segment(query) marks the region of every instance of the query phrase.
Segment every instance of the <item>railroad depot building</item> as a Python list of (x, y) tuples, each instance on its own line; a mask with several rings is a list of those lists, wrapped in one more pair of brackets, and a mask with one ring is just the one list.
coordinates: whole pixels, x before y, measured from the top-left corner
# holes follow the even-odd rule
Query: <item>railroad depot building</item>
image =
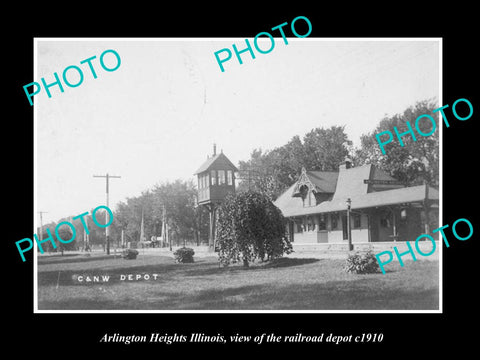
[[(275, 204), (288, 220), (288, 233), (292, 244), (334, 243), (347, 243), (348, 235), (347, 214), (350, 213), (350, 224), (352, 243), (400, 241), (414, 241), (418, 236), (438, 227), (438, 213), (439, 193), (437, 189), (427, 185), (410, 186), (406, 187), (382, 170), (371, 164), (352, 168), (348, 160), (340, 165), (338, 172), (314, 171), (303, 170), (297, 181), (276, 200)], [(347, 211), (349, 203), (351, 212)]]

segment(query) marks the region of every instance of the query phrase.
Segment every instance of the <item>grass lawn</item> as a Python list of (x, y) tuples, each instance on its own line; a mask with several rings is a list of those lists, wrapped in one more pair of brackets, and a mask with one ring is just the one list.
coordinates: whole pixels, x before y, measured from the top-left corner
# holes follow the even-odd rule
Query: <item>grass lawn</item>
[[(389, 263), (386, 275), (381, 273), (364, 275), (348, 274), (343, 271), (344, 259), (283, 258), (271, 263), (255, 263), (245, 269), (240, 265), (220, 268), (215, 257), (195, 258), (195, 264), (178, 264), (170, 257), (150, 254), (138, 256), (137, 260), (126, 260), (112, 256), (95, 257), (71, 256), (38, 258), (38, 310), (261, 310), (437, 310), (439, 305), (438, 261), (408, 261), (403, 268), (397, 263)], [(86, 276), (103, 276), (110, 276), (108, 282), (86, 282)], [(127, 280), (130, 273), (133, 279), (138, 275), (143, 277), (139, 280)], [(148, 280), (143, 279), (145, 274), (149, 276)]]

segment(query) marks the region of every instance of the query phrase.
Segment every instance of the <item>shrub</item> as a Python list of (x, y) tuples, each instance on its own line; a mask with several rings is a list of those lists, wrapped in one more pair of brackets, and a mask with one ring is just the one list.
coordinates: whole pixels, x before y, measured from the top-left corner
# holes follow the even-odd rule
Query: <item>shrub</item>
[(136, 258), (139, 253), (137, 250), (133, 249), (126, 249), (122, 251), (122, 256), (123, 258), (128, 260), (131, 259), (136, 259)]
[(174, 253), (175, 261), (181, 263), (193, 263), (194, 261), (193, 257), (194, 253), (194, 250), (190, 248), (185, 247), (181, 247), (183, 248), (177, 249)]
[(219, 251), (219, 262), (225, 266), (231, 263), (243, 261), (244, 266), (248, 267), (249, 263), (256, 259), (265, 260), (272, 260), (292, 252), (292, 247), (286, 235), (286, 222), (280, 210), (265, 195), (252, 191), (246, 191), (240, 193), (228, 195), (219, 210), (217, 230), (217, 243)]
[(348, 255), (344, 269), (346, 272), (360, 274), (375, 273), (379, 272), (379, 267), (378, 262), (375, 256), (371, 250), (369, 250), (363, 254), (356, 253)]

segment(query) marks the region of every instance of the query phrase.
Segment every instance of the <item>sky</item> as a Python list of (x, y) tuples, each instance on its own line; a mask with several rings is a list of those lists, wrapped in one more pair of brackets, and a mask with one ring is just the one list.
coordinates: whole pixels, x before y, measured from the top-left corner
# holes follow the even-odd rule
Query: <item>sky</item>
[[(35, 129), (35, 229), (38, 224), (38, 211), (44, 211), (43, 224), (71, 215), (75, 216), (105, 203), (105, 179), (92, 177), (106, 174), (122, 176), (110, 181), (110, 207), (113, 211), (117, 203), (136, 196), (162, 182), (194, 179), (193, 172), (212, 154), (213, 142), (234, 164), (248, 160), (253, 149), (270, 150), (283, 145), (296, 135), (302, 137), (314, 128), (344, 125), (348, 137), (358, 147), (361, 135), (373, 131), (383, 117), (400, 113), (419, 100), (440, 99), (441, 82), (440, 44), (438, 39), (352, 39), (288, 38), (288, 46), (281, 37), (275, 39), (275, 47), (269, 54), (261, 54), (253, 48), (256, 58), (252, 59), (248, 52), (242, 54), (243, 65), (234, 56), (224, 64), (224, 73), (217, 64), (214, 53), (233, 44), (242, 50), (245, 46), (245, 38), (165, 39), (58, 39), (36, 38), (34, 81), (39, 82), (42, 77), (48, 84), (54, 81), (54, 71), (62, 78), (63, 69), (71, 65), (81, 67), (84, 81), (77, 87), (64, 86), (63, 94), (57, 86), (50, 87), (51, 99), (43, 89), (34, 97)], [(101, 68), (99, 56), (108, 49), (116, 50), (122, 60), (117, 70), (109, 72)], [(88, 66), (79, 62), (96, 55), (92, 62), (97, 76), (95, 80)], [(113, 68), (117, 60), (110, 52), (104, 56), (105, 66)], [(80, 81), (75, 71), (70, 69), (67, 77), (72, 84)], [(259, 42), (261, 49), (269, 49), (269, 39)]]

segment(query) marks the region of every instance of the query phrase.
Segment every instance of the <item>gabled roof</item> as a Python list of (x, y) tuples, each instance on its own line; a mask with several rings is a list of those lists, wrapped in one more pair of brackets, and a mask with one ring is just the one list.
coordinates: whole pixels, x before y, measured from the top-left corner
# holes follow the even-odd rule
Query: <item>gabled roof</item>
[[(365, 184), (365, 180), (395, 180), (384, 171), (371, 164), (347, 169), (342, 169), (338, 172), (321, 172), (303, 171), (299, 180), (288, 189), (275, 201), (275, 205), (280, 208), (284, 216), (293, 216), (346, 210), (346, 200), (350, 197), (352, 209), (364, 208), (416, 202), (420, 202), (425, 199), (426, 191), (425, 185), (407, 187), (391, 184)], [(297, 199), (299, 184), (307, 180), (314, 184), (318, 188), (324, 187), (321, 192), (333, 193), (333, 198), (322, 202), (315, 206), (304, 207), (301, 199)], [(438, 190), (428, 186), (428, 200), (439, 201)]]
[(339, 173), (334, 198), (352, 197), (366, 194), (374, 191), (391, 190), (389, 189), (404, 187), (401, 185), (370, 185), (365, 183), (364, 180), (396, 180), (388, 174), (386, 172), (371, 164), (346, 169), (342, 169)]
[[(422, 202), (425, 198), (426, 191), (425, 187), (429, 185), (419, 185), (417, 186), (408, 187), (363, 194), (365, 195), (350, 196), (351, 202), (351, 209), (358, 209), (410, 203), (418, 202)], [(286, 201), (288, 196), (289, 189), (280, 198), (275, 201), (275, 205), (281, 209), (283, 216), (297, 216), (314, 214), (341, 211), (347, 211), (346, 203), (347, 197), (335, 197), (330, 201), (324, 201), (316, 206), (304, 207), (301, 201)], [(428, 186), (428, 200), (439, 201), (439, 193), (437, 189)], [(294, 198), (290, 200), (299, 200)]]
[(364, 183), (363, 179), (370, 179), (371, 165), (363, 165), (365, 166), (356, 167), (342, 170), (339, 172), (336, 190), (334, 195), (334, 199), (338, 198), (349, 197), (357, 196), (366, 194), (368, 190), (368, 185)]
[(330, 193), (334, 193), (336, 188), (337, 180), (339, 174), (338, 172), (316, 171), (306, 171), (309, 178), (318, 188), (321, 192)]
[(284, 216), (289, 216), (294, 215), (302, 209), (303, 205), (301, 201), (297, 198), (292, 197), (297, 186), (297, 182), (291, 186), (274, 201), (274, 204), (280, 209)]
[(338, 174), (338, 172), (311, 171), (306, 171), (305, 168), (302, 168), (302, 172), (299, 178), (295, 184), (293, 191), (292, 196), (298, 196), (301, 186), (306, 185), (310, 189), (318, 193), (329, 193), (333, 194), (335, 191)]
[(234, 171), (238, 171), (238, 170), (234, 164), (221, 152), (221, 153), (215, 155), (207, 159), (198, 169), (194, 174), (194, 175), (207, 171), (211, 169), (213, 170), (218, 169), (226, 169), (226, 170), (230, 169)]

